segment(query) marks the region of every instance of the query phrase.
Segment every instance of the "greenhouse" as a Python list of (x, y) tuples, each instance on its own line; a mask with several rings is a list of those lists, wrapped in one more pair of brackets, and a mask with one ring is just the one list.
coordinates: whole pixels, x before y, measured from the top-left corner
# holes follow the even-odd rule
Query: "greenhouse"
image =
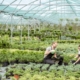
[(78, 0), (0, 0), (0, 80), (45, 80), (80, 80), (80, 1)]

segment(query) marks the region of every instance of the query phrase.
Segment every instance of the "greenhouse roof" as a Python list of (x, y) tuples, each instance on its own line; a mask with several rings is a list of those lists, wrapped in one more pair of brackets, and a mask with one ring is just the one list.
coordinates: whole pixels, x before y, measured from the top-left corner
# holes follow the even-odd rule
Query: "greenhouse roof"
[(75, 18), (79, 18), (80, 16), (80, 0), (0, 0), (0, 22), (4, 22), (3, 23), (7, 21), (10, 22), (9, 20), (11, 19), (11, 16), (13, 16), (14, 24), (17, 20), (18, 21), (22, 18), (23, 18), (23, 22), (25, 22), (25, 19), (33, 19), (33, 20), (35, 19), (48, 22), (51, 23), (57, 22), (58, 20), (62, 18), (62, 19), (71, 18), (69, 19)]

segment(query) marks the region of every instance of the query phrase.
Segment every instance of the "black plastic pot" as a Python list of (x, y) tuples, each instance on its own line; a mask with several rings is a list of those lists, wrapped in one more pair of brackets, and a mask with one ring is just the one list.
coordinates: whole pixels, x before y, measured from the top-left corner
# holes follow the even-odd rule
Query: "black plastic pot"
[(21, 64), (25, 64), (25, 62), (18, 62)]
[(2, 67), (5, 67), (9, 65), (9, 63), (7, 62), (3, 62), (2, 65)]
[(13, 61), (9, 63), (12, 65), (14, 65), (16, 63)]
[(6, 79), (10, 79), (10, 75), (6, 75)]
[(69, 64), (66, 62), (64, 62), (64, 65), (67, 66)]
[(18, 64), (20, 62), (17, 60), (14, 62)]
[(70, 61), (73, 63), (76, 61), (74, 60)]
[(13, 76), (13, 72), (10, 72), (10, 76)]

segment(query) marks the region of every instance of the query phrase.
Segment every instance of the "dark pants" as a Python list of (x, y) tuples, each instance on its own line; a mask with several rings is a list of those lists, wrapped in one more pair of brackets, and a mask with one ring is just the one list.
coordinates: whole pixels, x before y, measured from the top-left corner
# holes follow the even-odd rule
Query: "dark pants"
[(58, 65), (62, 65), (63, 63), (63, 59), (64, 61), (63, 57), (59, 57), (59, 60)]
[(43, 62), (47, 64), (51, 64), (51, 65), (56, 63), (56, 61), (58, 61), (58, 65), (62, 65), (63, 61), (63, 57), (59, 57), (59, 58), (48, 59), (44, 59)]
[(50, 59), (44, 59), (44, 63), (49, 64), (51, 65), (55, 63), (54, 60)]
[[(77, 61), (73, 60), (71, 62), (73, 63)], [(80, 61), (79, 61), (75, 64), (80, 64)]]

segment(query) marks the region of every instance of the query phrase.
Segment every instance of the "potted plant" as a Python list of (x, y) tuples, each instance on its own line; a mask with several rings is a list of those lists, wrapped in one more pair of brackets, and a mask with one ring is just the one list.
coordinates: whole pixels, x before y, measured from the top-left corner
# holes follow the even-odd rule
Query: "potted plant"
[(24, 64), (25, 62), (25, 57), (27, 57), (23, 54), (21, 54), (19, 58), (19, 63), (20, 63)]
[(9, 63), (13, 65), (14, 63), (15, 65), (15, 59), (16, 58), (12, 57), (8, 59)]
[(15, 72), (14, 74), (14, 78), (17, 80), (19, 80), (20, 77), (18, 73), (19, 72)]
[(5, 73), (6, 79), (10, 79), (10, 73), (8, 72)]
[(3, 68), (4, 67), (9, 65), (8, 61), (6, 57), (4, 57), (1, 61), (2, 63)]
[(0, 61), (2, 65), (3, 67), (4, 65), (4, 67), (8, 65), (8, 54), (7, 50), (2, 50), (0, 54), (1, 56), (0, 57)]
[(6, 72), (10, 73), (10, 76), (13, 76), (13, 73), (15, 69), (10, 69)]
[(17, 80), (19, 80), (20, 76), (16, 74), (15, 73), (14, 78)]
[(20, 70), (18, 70), (14, 71), (13, 75), (14, 73), (14, 78), (16, 78), (16, 80), (19, 80), (21, 74)]

